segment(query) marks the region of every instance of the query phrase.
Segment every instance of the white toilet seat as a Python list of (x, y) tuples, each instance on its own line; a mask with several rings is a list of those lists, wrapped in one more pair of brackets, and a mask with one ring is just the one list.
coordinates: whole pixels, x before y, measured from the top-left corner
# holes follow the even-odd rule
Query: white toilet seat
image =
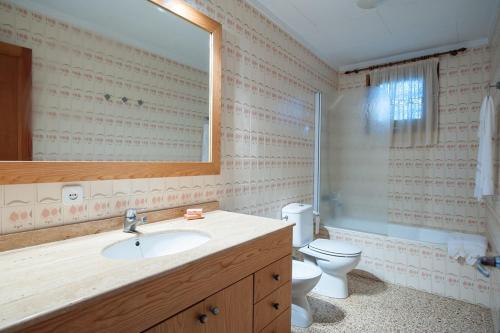
[(312, 250), (323, 254), (340, 257), (355, 257), (361, 255), (362, 249), (353, 244), (347, 242), (325, 239), (317, 239), (308, 244), (308, 248)]
[[(319, 250), (318, 247), (310, 246), (313, 242), (309, 244), (299, 249), (299, 252), (316, 258), (328, 261), (332, 260), (335, 258), (356, 258), (361, 256), (361, 249), (357, 248), (355, 249), (359, 249), (359, 252), (355, 251), (345, 251), (346, 253), (338, 253), (330, 252), (323, 247)], [(338, 242), (333, 240), (325, 240), (323, 241), (332, 242)], [(317, 240), (313, 241), (316, 242)]]

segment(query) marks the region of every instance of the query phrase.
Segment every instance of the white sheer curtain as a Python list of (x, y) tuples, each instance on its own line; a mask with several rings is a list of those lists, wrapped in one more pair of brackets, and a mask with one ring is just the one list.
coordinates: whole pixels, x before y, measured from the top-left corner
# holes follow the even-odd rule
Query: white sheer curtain
[(436, 144), (438, 139), (438, 95), (439, 91), (438, 72), (438, 58), (402, 65), (378, 69), (373, 71), (370, 76), (372, 88), (369, 98), (369, 107), (367, 111), (370, 121), (368, 125), (372, 134), (376, 127), (381, 125), (381, 121), (389, 121), (389, 127), (392, 134), (391, 143), (392, 147), (404, 147), (427, 146)]

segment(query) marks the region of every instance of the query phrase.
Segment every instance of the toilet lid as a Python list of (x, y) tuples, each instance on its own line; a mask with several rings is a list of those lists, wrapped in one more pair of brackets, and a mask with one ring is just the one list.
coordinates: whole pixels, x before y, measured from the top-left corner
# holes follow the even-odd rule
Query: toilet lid
[(316, 239), (307, 246), (312, 250), (327, 254), (342, 256), (354, 256), (358, 255), (363, 251), (359, 247), (355, 245), (348, 242), (334, 240), (320, 239)]

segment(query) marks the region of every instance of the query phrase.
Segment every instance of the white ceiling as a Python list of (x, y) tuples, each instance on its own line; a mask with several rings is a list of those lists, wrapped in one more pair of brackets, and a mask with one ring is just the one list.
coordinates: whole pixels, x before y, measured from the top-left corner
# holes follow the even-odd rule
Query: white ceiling
[(208, 32), (145, 0), (86, 0), (82, 1), (70, 0), (13, 0), (13, 2), (25, 7), (44, 13), (85, 29), (93, 31), (130, 45), (147, 50), (154, 53), (208, 72), (209, 68), (210, 36)]
[(470, 47), (486, 44), (500, 9), (500, 0), (377, 0), (378, 6), (374, 9), (360, 9), (356, 4), (356, 0), (252, 0), (250, 1), (277, 21), (319, 56), (334, 68), (343, 71), (389, 61), (394, 61), (451, 49), (463, 46)]

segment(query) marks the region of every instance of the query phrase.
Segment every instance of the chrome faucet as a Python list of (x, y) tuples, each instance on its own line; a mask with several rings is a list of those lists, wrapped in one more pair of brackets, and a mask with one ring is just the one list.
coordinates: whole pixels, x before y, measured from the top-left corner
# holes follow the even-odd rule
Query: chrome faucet
[(139, 225), (147, 223), (147, 217), (145, 216), (139, 219), (137, 219), (137, 210), (139, 209), (134, 208), (130, 208), (126, 210), (126, 212), (124, 222), (124, 224), (123, 231), (129, 233), (133, 233), (137, 232), (136, 227)]

